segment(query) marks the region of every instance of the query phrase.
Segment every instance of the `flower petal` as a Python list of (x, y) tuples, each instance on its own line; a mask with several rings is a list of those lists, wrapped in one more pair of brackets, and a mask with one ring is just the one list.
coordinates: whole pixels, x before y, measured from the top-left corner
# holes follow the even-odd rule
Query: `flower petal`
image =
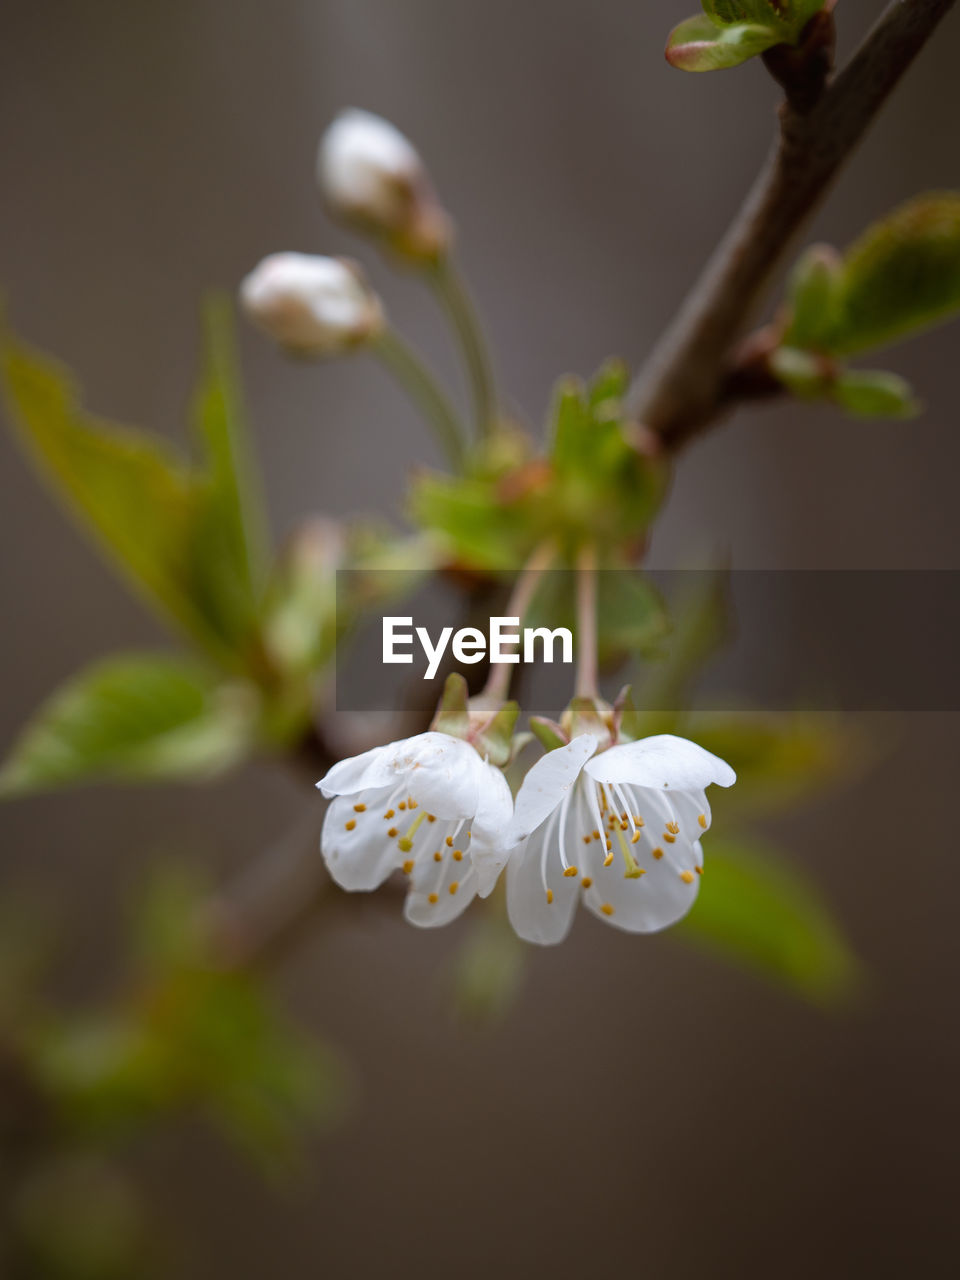
[[(703, 865), (699, 843), (660, 847), (644, 830), (643, 838), (635, 845), (630, 845), (630, 852), (641, 874), (627, 877), (621, 857), (616, 857), (612, 865), (595, 872), (591, 888), (584, 893), (584, 903), (590, 911), (604, 921), (629, 932), (646, 933), (664, 929), (682, 918), (692, 906), (698, 893), (700, 878), (694, 867)], [(656, 848), (661, 856), (653, 856)]]
[(364, 789), (368, 784), (366, 778), (368, 771), (372, 773), (381, 755), (387, 748), (379, 746), (358, 755), (340, 761), (334, 765), (316, 785), (325, 797), (352, 794)]
[(587, 772), (597, 781), (607, 783), (623, 783), (649, 787), (692, 791), (701, 790), (713, 783), (727, 788), (737, 781), (733, 769), (724, 761), (691, 741), (671, 735), (658, 735), (613, 747), (597, 756), (586, 765)]
[(333, 879), (342, 888), (349, 891), (369, 891), (377, 888), (400, 863), (402, 857), (395, 842), (388, 837), (381, 819), (378, 802), (387, 794), (382, 790), (372, 794), (365, 793), (369, 805), (365, 812), (358, 814), (351, 797), (338, 797), (332, 801), (325, 816), (321, 839), (323, 857)]
[(506, 834), (508, 848), (518, 843), (529, 835), (558, 807), (575, 783), (586, 763), (596, 751), (598, 740), (592, 734), (580, 735), (564, 746), (547, 753), (533, 765), (524, 778), (516, 797), (513, 819)]
[(448, 851), (444, 850), (444, 857), (439, 865), (429, 858), (419, 860), (413, 874), (413, 882), (406, 898), (404, 913), (408, 922), (421, 927), (435, 927), (448, 924), (462, 913), (477, 894), (477, 875), (468, 857), (458, 863)]
[(555, 843), (555, 822), (543, 824), (512, 856), (507, 867), (507, 905), (509, 921), (519, 937), (531, 943), (549, 945), (561, 942), (569, 931), (580, 891), (578, 879), (564, 876)]
[(470, 853), (477, 876), (477, 891), (480, 897), (488, 896), (507, 861), (508, 853), (505, 837), (513, 813), (513, 801), (509, 787), (501, 770), (482, 761), (482, 766), (479, 781), (477, 810), (471, 825)]

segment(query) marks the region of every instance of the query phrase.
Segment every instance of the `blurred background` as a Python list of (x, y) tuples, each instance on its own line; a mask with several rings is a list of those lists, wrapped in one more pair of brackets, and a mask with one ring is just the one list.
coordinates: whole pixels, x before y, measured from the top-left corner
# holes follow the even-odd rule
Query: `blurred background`
[[(581, 916), (565, 946), (531, 956), (523, 993), (500, 1027), (482, 1033), (451, 1020), (442, 974), (464, 924), (439, 934), (415, 932), (390, 910), (337, 920), (305, 937), (278, 972), (284, 1003), (353, 1062), (353, 1107), (339, 1128), (311, 1143), (303, 1174), (276, 1189), (188, 1120), (154, 1136), (134, 1157), (158, 1215), (189, 1242), (177, 1276), (253, 1277), (325, 1268), (332, 1275), (486, 1276), (498, 1269), (569, 1276), (643, 1271), (657, 1277), (949, 1274), (960, 1242), (956, 1205), (959, 1038), (952, 1006), (960, 873), (952, 844), (957, 719), (925, 714), (902, 722), (899, 743), (867, 777), (767, 825), (831, 900), (870, 976), (865, 997), (852, 1011), (827, 1014), (666, 937), (634, 939)], [(196, 367), (199, 297), (212, 285), (229, 291), (264, 253), (284, 249), (364, 255), (401, 330), (453, 378), (457, 368), (432, 300), (323, 218), (312, 175), (318, 134), (341, 105), (385, 114), (417, 142), (458, 225), (461, 261), (473, 283), (515, 411), (538, 425), (559, 373), (588, 373), (613, 352), (635, 363), (648, 350), (743, 195), (772, 138), (776, 93), (758, 62), (718, 76), (682, 76), (662, 60), (665, 37), (696, 0), (456, 0), (170, 0), (166, 5), (38, 0), (6, 12), (0, 56), (0, 280), (17, 331), (72, 366), (97, 412), (178, 436)], [(740, 568), (958, 569), (956, 326), (899, 347), (888, 363), (917, 386), (928, 408), (917, 421), (875, 424), (788, 404), (742, 412), (685, 456), (653, 548), (657, 566), (691, 562), (720, 549)], [(115, 982), (118, 924), (150, 861), (173, 851), (227, 874), (316, 804), (294, 776), (264, 764), (206, 788), (98, 789), (9, 804), (1, 810), (3, 894), (26, 892), (64, 913), (62, 1000), (86, 1001)], [(312, 511), (396, 514), (406, 468), (433, 450), (417, 418), (368, 359), (294, 368), (244, 330), (243, 367), (276, 532)], [(3, 746), (46, 693), (77, 667), (105, 652), (165, 643), (163, 635), (50, 501), (5, 432), (2, 436)], [(955, 14), (913, 68), (820, 212), (809, 236), (845, 245), (867, 223), (921, 189), (960, 186)], [(881, 5), (847, 0), (838, 9), (841, 57), (847, 55)]]

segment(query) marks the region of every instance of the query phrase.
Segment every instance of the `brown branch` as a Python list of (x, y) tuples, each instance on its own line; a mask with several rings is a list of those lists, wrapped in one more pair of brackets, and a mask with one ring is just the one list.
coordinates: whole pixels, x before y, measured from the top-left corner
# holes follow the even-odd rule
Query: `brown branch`
[(641, 372), (631, 394), (631, 414), (673, 451), (682, 446), (729, 406), (729, 353), (747, 324), (761, 292), (903, 73), (953, 4), (954, 0), (893, 0), (848, 65), (805, 114), (787, 103), (781, 107), (779, 141), (736, 219)]

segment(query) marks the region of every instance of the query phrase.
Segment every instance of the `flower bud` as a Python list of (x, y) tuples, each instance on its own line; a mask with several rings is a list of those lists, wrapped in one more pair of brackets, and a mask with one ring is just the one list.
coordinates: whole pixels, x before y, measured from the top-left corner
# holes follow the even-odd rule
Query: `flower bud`
[(321, 190), (332, 215), (384, 239), (397, 254), (418, 261), (434, 261), (445, 253), (452, 237), (449, 218), (438, 202), (422, 159), (409, 141), (390, 122), (365, 111), (353, 109), (342, 112), (324, 134), (319, 148), (317, 172)]
[(242, 282), (240, 296), (243, 309), (259, 328), (290, 353), (312, 357), (334, 356), (370, 341), (382, 331), (384, 324), (382, 305), (357, 264), (346, 259), (290, 253), (279, 253), (266, 257)]

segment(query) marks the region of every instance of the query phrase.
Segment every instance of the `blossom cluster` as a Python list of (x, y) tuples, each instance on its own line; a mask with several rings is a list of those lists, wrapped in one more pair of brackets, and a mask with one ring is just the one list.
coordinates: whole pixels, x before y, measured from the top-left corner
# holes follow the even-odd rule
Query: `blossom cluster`
[(559, 943), (568, 933), (578, 901), (601, 919), (630, 932), (658, 931), (677, 921), (693, 906), (703, 868), (702, 836), (710, 828), (711, 814), (705, 792), (708, 785), (731, 786), (736, 777), (729, 765), (691, 741), (667, 734), (610, 745), (592, 732), (579, 733), (546, 754), (529, 769), (513, 799), (504, 774), (468, 739), (433, 730), (369, 751), (336, 764), (317, 785), (332, 800), (325, 817), (321, 848), (332, 878), (345, 890), (374, 890), (396, 871), (410, 881), (404, 911), (409, 922), (426, 927), (449, 923), (477, 896), (489, 896), (505, 867), (508, 915), (519, 937), (539, 944)]

